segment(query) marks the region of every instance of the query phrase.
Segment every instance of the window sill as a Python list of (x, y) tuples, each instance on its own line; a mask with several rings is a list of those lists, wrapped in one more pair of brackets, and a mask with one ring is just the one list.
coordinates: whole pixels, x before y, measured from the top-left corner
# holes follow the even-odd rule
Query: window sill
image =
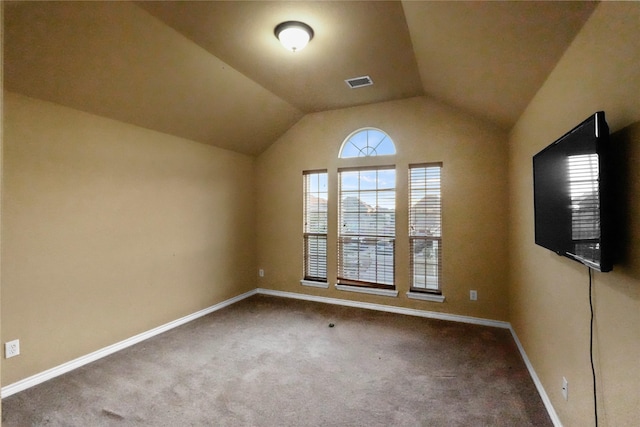
[(329, 283), (327, 282), (323, 282), (306, 280), (302, 279), (304, 280), (300, 280), (300, 284), (304, 286), (314, 287), (328, 289), (329, 287)]
[(383, 296), (394, 297), (398, 297), (398, 291), (394, 290), (375, 288), (370, 288), (355, 286), (336, 284), (335, 286), (337, 290), (353, 292), (369, 294)]
[(441, 303), (444, 302), (445, 298), (443, 295), (415, 292), (407, 292), (406, 294), (408, 298), (413, 299), (426, 301), (437, 302)]

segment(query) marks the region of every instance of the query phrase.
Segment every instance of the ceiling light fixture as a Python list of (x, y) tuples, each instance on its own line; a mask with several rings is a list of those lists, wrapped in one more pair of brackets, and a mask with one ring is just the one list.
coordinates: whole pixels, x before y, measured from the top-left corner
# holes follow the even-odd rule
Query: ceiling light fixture
[(274, 34), (285, 48), (294, 52), (302, 50), (313, 37), (314, 35), (313, 29), (308, 25), (304, 23), (296, 21), (287, 21), (279, 24), (275, 27)]

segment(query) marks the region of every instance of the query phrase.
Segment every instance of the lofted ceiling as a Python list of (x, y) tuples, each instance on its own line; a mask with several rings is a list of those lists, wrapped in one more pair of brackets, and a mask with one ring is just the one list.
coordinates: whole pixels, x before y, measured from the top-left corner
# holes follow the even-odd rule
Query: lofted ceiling
[[(4, 2), (4, 88), (99, 115), (246, 154), (258, 155), (307, 113), (424, 95), (430, 96), (508, 130), (512, 127), (596, 6), (595, 2), (535, 2), (325, 1), (305, 2), (255, 1), (61, 2)], [(292, 53), (281, 47), (273, 33), (274, 26), (286, 20), (302, 20), (314, 28), (315, 37), (303, 51)], [(369, 75), (375, 85), (350, 90), (344, 79)]]

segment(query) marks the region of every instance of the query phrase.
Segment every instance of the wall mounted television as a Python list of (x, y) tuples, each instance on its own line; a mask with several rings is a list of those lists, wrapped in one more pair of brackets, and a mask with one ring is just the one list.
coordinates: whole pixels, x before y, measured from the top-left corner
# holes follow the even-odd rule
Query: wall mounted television
[(582, 263), (598, 271), (605, 272), (612, 270), (613, 259), (611, 216), (612, 212), (610, 180), (611, 168), (609, 152), (609, 131), (604, 112), (597, 112), (591, 116), (534, 156), (533, 163), (535, 233), (535, 243), (556, 253)]

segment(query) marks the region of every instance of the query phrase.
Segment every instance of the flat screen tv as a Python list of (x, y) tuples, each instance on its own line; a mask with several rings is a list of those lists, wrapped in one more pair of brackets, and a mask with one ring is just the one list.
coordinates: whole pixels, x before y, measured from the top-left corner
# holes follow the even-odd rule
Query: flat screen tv
[(608, 178), (610, 170), (608, 151), (609, 131), (604, 112), (597, 112), (534, 156), (533, 164), (535, 226), (535, 243), (556, 253), (582, 263), (593, 269), (603, 272), (612, 271), (611, 198)]

